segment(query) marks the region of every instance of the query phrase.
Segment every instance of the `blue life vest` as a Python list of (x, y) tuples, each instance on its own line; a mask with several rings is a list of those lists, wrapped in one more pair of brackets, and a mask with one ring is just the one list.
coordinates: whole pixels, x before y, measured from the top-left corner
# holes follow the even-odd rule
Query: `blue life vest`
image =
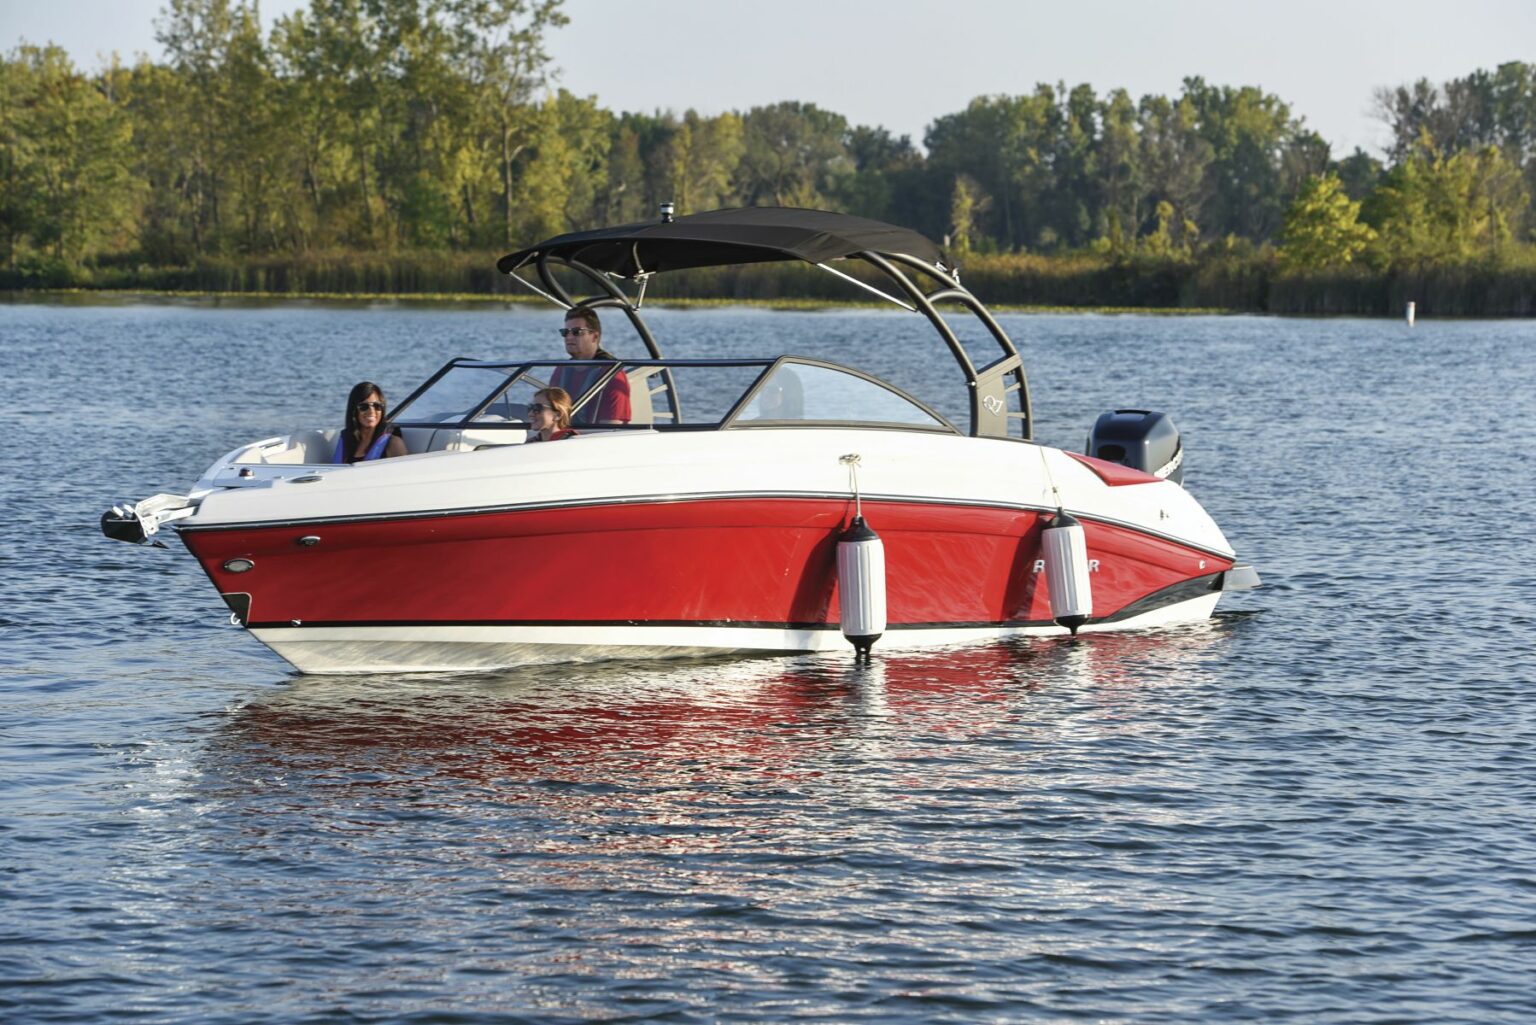
[[(382, 456), (392, 435), (389, 431), (383, 431), (376, 437), (363, 457), (363, 461), (376, 460)], [(336, 444), (333, 462), (339, 464), (347, 462), (349, 436), (344, 429), (339, 436)]]

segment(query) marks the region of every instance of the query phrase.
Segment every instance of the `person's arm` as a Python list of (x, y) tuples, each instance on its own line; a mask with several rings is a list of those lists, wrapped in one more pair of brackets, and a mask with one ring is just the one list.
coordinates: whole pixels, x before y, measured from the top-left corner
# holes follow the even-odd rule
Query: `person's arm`
[(407, 455), (408, 451), (402, 438), (397, 434), (392, 434), (386, 445), (383, 455), (384, 458)]

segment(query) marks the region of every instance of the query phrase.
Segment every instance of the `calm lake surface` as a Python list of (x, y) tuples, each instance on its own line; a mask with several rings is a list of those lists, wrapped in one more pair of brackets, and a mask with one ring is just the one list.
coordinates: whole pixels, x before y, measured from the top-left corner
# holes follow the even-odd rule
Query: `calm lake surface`
[[(879, 657), (864, 671), (843, 656), (560, 667), (462, 676), (301, 678), (237, 627), (186, 551), (126, 547), (100, 536), (96, 519), (112, 501), (187, 487), (217, 456), (248, 440), (337, 420), (349, 385), (373, 377), (397, 400), (449, 356), (558, 356), (557, 316), (524, 308), (130, 303), (0, 305), (0, 509), (0, 1019), (7, 1023), (174, 1022), (1529, 1022), (1536, 1018), (1536, 479), (1536, 323), (1063, 316), (1003, 316), (1028, 361), (1042, 441), (1078, 449), (1097, 412), (1123, 405), (1169, 411), (1188, 444), (1188, 483), (1268, 586), (1224, 599), (1219, 617), (1197, 628)], [(872, 369), (952, 410), (959, 376), (921, 321), (898, 314), (657, 311), (652, 321), (668, 354), (700, 357), (799, 351)]]

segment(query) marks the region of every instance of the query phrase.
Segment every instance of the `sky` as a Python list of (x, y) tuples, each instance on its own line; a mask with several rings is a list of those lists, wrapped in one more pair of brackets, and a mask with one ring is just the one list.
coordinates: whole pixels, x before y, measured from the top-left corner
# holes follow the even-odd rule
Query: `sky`
[[(696, 110), (707, 115), (786, 100), (809, 102), (842, 114), (855, 124), (880, 125), (921, 145), (924, 127), (979, 95), (1029, 93), (1037, 82), (1089, 83), (1099, 95), (1121, 86), (1136, 98), (1149, 93), (1178, 95), (1184, 77), (1198, 75), (1217, 85), (1254, 85), (1278, 95), (1343, 157), (1357, 146), (1376, 152), (1386, 141), (1386, 129), (1372, 114), (1372, 91), (1425, 77), (1437, 83), (1511, 60), (1536, 61), (1536, 0), (1287, 0), (1056, 0), (781, 0), (749, 4), (734, 0), (565, 0), (570, 23), (549, 37), (559, 84), (614, 111)], [(0, 50), (22, 41), (58, 43), (88, 69), (110, 52), (158, 55), (153, 26), (162, 0), (0, 0)], [(261, 0), (266, 20), (306, 5), (308, 0)]]

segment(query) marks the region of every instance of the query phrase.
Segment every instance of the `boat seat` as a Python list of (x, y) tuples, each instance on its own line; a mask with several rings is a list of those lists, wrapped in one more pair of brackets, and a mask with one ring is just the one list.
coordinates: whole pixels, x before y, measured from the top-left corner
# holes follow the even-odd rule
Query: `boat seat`
[(297, 431), (278, 442), (264, 446), (249, 449), (235, 462), (240, 463), (257, 463), (267, 465), (309, 465), (328, 464), (333, 460), (337, 430), (308, 429)]
[(406, 446), (407, 454), (420, 454), (430, 450), (430, 444), (438, 429), (427, 427), (406, 427), (399, 429), (399, 433)]
[(495, 429), (455, 428), (436, 431), (427, 451), (446, 451), (451, 452), (472, 451), (482, 448), (521, 444), (526, 441), (527, 430), (507, 429)]
[(427, 427), (407, 427), (399, 429), (409, 454), (419, 454), (433, 452), (456, 452), (473, 451), (482, 448), (521, 444), (526, 441), (526, 431), (514, 428), (508, 429), (485, 428), (481, 429), (452, 427), (437, 428)]

